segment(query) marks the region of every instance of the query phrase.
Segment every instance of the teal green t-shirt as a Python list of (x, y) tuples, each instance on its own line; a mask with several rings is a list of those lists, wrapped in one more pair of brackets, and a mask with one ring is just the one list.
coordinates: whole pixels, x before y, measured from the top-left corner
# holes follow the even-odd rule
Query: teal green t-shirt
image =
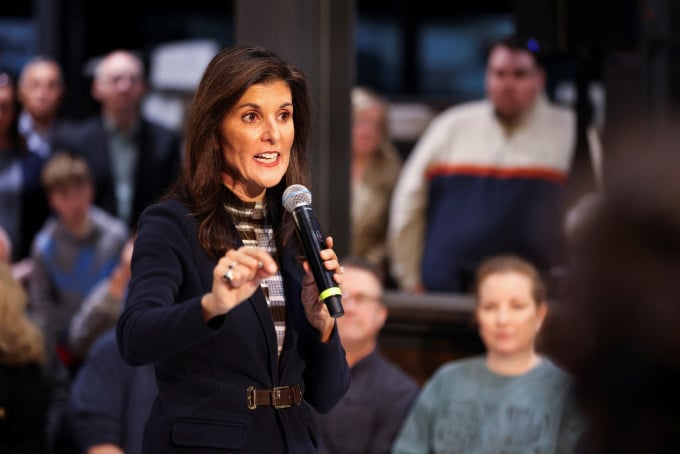
[(571, 377), (545, 357), (536, 368), (521, 376), (500, 376), (487, 369), (484, 356), (448, 362), (439, 368), (425, 385), (394, 443), (392, 454), (432, 453), (437, 454), (527, 454), (572, 453), (582, 431), (583, 423), (571, 395)]

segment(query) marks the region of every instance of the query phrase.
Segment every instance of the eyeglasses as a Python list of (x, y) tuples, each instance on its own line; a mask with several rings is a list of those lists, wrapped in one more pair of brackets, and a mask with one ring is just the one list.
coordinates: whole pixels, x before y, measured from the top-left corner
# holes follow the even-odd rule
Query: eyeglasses
[(361, 293), (351, 294), (343, 291), (342, 296), (342, 300), (345, 301), (350, 301), (350, 300), (359, 305), (364, 305), (368, 303), (374, 302), (378, 302), (382, 299), (380, 295), (370, 295)]

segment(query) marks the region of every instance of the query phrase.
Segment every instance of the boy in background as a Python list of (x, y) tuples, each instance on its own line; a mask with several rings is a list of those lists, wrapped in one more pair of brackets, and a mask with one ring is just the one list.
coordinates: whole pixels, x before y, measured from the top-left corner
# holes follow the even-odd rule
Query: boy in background
[(46, 372), (52, 383), (52, 407), (48, 430), (54, 444), (59, 447), (63, 429), (62, 413), (69, 386), (82, 360), (80, 356), (72, 353), (68, 346), (67, 333), (71, 320), (90, 291), (103, 279), (109, 277), (118, 262), (121, 251), (130, 234), (126, 224), (94, 205), (94, 185), (88, 165), (84, 159), (63, 151), (56, 151), (45, 164), (40, 178), (53, 214), (34, 238), (31, 254), (33, 270), (28, 280), (30, 316), (42, 330), (45, 337), (47, 356)]
[(129, 230), (125, 224), (94, 205), (94, 186), (86, 160), (66, 152), (58, 152), (47, 161), (42, 173), (42, 183), (47, 195), (49, 205), (54, 214), (37, 234), (32, 246), (33, 272), (29, 280), (29, 299), (32, 316), (45, 333), (49, 352), (59, 351), (60, 360), (69, 367), (74, 366), (78, 359), (70, 357), (68, 349), (62, 341), (72, 317), (76, 313), (85, 297), (96, 284), (110, 275), (118, 262), (121, 250), (129, 236)]

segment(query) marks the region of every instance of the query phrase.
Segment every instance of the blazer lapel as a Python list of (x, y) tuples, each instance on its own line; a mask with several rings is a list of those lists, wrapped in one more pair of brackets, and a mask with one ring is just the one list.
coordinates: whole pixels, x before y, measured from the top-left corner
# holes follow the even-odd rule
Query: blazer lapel
[(260, 321), (264, 335), (267, 341), (270, 371), (274, 384), (278, 382), (278, 369), (277, 365), (278, 361), (278, 349), (275, 329), (271, 313), (262, 289), (258, 288), (254, 294), (250, 297), (249, 301), (256, 313)]
[(300, 297), (301, 293), (301, 282), (304, 275), (304, 270), (295, 259), (292, 247), (288, 246), (280, 257), (280, 265), (282, 278), (284, 282), (284, 290), (286, 302), (286, 330), (283, 348), (279, 362), (279, 372), (281, 377), (285, 377), (289, 357), (294, 352), (297, 341), (298, 334), (296, 331), (299, 327), (307, 323)]

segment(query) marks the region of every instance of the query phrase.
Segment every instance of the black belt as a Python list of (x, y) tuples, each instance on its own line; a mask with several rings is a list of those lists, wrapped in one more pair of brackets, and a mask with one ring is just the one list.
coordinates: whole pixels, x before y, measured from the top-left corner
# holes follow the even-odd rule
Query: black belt
[(278, 387), (263, 390), (257, 389), (252, 386), (248, 387), (247, 392), (247, 404), (249, 409), (253, 410), (259, 405), (271, 405), (276, 409), (287, 408), (293, 405), (300, 405), (302, 398), (302, 392), (299, 384), (294, 385)]

